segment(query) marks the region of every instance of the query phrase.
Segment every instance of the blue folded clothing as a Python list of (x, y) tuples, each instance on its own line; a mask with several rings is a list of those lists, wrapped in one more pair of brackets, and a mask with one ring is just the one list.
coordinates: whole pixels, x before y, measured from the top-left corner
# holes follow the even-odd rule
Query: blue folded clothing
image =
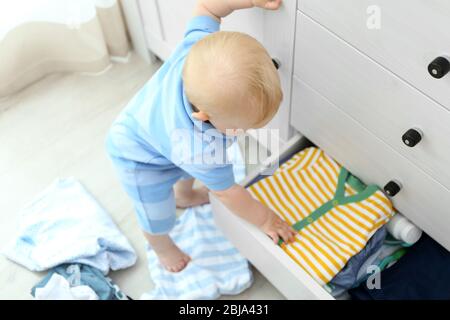
[(79, 264), (64, 264), (50, 270), (48, 274), (37, 284), (32, 288), (31, 293), (35, 298), (36, 294), (36, 290), (40, 288), (44, 288), (55, 274), (60, 275), (66, 279), (71, 287), (87, 286), (93, 290), (99, 300), (127, 300), (127, 296), (114, 284), (110, 278), (104, 276), (102, 272), (99, 270), (90, 266)]
[(338, 295), (347, 290), (353, 287), (358, 281), (358, 275), (362, 266), (369, 257), (380, 250), (386, 237), (387, 233), (386, 227), (383, 226), (371, 237), (366, 246), (366, 247), (348, 261), (345, 267), (332, 279), (328, 285), (332, 290), (332, 295)]
[(380, 277), (381, 287), (370, 289), (365, 281), (357, 288), (349, 290), (349, 294), (353, 299), (362, 300), (414, 300), (437, 299), (450, 299), (450, 252), (424, 233), (419, 241), (410, 248), (402, 258), (393, 266), (381, 272)]

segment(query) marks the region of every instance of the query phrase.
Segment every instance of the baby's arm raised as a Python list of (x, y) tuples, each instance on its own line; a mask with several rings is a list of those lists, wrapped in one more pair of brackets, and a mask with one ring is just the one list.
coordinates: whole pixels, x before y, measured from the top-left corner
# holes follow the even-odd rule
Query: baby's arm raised
[(272, 238), (275, 243), (278, 243), (280, 236), (284, 241), (288, 242), (292, 241), (296, 233), (294, 229), (291, 227), (270, 209), (254, 199), (246, 189), (239, 185), (235, 185), (232, 187), (223, 191), (211, 191), (215, 196), (224, 203), (227, 208), (237, 215), (260, 228), (263, 231)]
[(225, 17), (232, 13), (235, 10), (255, 7), (259, 7), (270, 10), (275, 10), (279, 8), (281, 4), (282, 0), (198, 0), (194, 13), (195, 16), (202, 16), (207, 15), (212, 17), (220, 22), (221, 18)]

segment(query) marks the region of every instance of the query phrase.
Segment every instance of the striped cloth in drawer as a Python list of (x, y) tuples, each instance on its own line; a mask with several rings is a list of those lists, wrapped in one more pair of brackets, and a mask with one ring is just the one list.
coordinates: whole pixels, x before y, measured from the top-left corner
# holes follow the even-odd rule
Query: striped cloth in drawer
[(248, 189), (255, 198), (269, 207), (298, 231), (295, 242), (287, 244), (280, 241), (280, 246), (293, 260), (322, 285), (328, 283), (346, 264), (349, 259), (361, 251), (373, 234), (391, 218), (395, 212), (391, 202), (377, 186), (364, 184), (320, 149), (313, 147), (301, 151), (277, 169), (274, 175), (265, 178), (252, 185)]

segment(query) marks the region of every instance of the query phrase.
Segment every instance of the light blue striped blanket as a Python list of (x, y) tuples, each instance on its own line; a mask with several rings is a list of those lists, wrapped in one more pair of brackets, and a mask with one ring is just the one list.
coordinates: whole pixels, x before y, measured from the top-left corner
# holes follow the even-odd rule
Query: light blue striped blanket
[[(248, 262), (224, 236), (214, 222), (210, 204), (187, 209), (178, 219), (174, 228), (170, 234), (172, 238), (180, 248), (190, 256), (192, 260), (185, 269), (178, 273), (172, 273), (167, 271), (160, 265), (154, 252), (149, 247), (147, 253), (151, 277), (155, 285), (154, 289), (149, 293), (142, 295), (141, 299), (215, 299), (223, 295), (235, 295), (240, 293), (251, 286), (253, 279), (252, 273)], [(237, 142), (228, 149), (228, 157), (234, 164), (235, 181), (241, 181), (245, 175), (245, 167)]]

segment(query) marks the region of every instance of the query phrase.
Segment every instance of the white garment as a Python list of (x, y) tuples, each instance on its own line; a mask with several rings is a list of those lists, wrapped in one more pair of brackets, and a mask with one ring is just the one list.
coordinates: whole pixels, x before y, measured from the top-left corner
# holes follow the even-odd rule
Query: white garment
[(98, 300), (97, 294), (88, 286), (81, 286), (71, 287), (68, 281), (62, 276), (56, 273), (54, 273), (44, 288), (37, 288), (35, 294), (35, 299), (38, 300)]
[(21, 217), (17, 235), (6, 247), (3, 252), (6, 257), (24, 266), (33, 271), (43, 271), (65, 263), (77, 263), (89, 265), (100, 270), (106, 275), (110, 269), (115, 270), (123, 269), (134, 265), (136, 261), (136, 254), (126, 238), (119, 230), (109, 215), (85, 189), (79, 182), (72, 178), (57, 180), (21, 211)]
[[(253, 280), (252, 273), (247, 260), (234, 247), (217, 227), (214, 222), (210, 204), (187, 209), (179, 218), (170, 234), (175, 243), (186, 253), (190, 256), (192, 260), (185, 269), (178, 273), (173, 273), (166, 270), (161, 266), (153, 250), (149, 248), (147, 253), (149, 262), (150, 273), (156, 287), (149, 293), (142, 295), (141, 299), (215, 299), (223, 295), (235, 295), (240, 293), (251, 286)], [(234, 165), (235, 180), (239, 181), (245, 177), (245, 168), (238, 144), (234, 143), (228, 150), (228, 157)]]

